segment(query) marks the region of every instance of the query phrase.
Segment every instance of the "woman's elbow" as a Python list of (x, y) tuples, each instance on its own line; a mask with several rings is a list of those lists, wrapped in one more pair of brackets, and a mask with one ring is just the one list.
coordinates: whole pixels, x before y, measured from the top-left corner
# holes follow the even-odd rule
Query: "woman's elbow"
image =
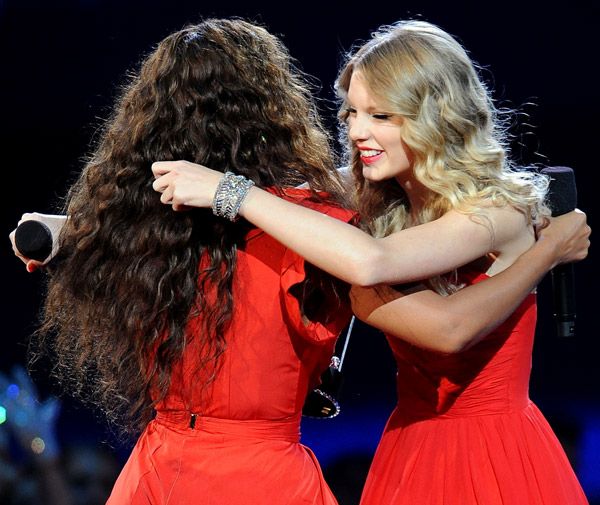
[(457, 354), (464, 351), (468, 348), (468, 344), (460, 340), (444, 338), (436, 345), (434, 350), (446, 354)]
[(467, 350), (480, 341), (480, 334), (463, 330), (454, 333), (450, 332), (446, 336), (442, 341), (441, 346), (445, 349), (441, 351), (450, 354), (457, 354)]
[(438, 333), (439, 338), (434, 339), (432, 346), (436, 351), (448, 354), (457, 354), (463, 352), (471, 346), (475, 336), (468, 332), (460, 322), (452, 323), (452, 321), (447, 321), (443, 329)]
[(375, 286), (379, 284), (385, 283), (385, 266), (381, 254), (377, 251), (373, 251), (359, 256), (352, 260), (351, 271), (351, 278), (349, 282), (354, 285), (361, 287), (367, 288)]
[[(410, 324), (416, 321), (404, 321), (403, 324), (392, 324), (388, 321), (384, 324), (373, 324), (373, 321), (368, 320), (364, 322), (380, 329), (390, 337), (402, 340), (418, 347), (431, 351), (444, 354), (455, 354), (461, 352), (464, 348), (464, 342), (459, 338), (455, 337), (445, 324), (428, 324)], [(356, 316), (363, 321), (360, 314)]]

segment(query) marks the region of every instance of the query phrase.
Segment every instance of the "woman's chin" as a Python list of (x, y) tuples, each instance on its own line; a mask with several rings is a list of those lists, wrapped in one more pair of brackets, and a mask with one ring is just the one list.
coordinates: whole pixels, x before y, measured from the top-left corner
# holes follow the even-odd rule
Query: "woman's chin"
[(367, 180), (371, 182), (379, 182), (386, 178), (381, 175), (383, 174), (374, 167), (363, 164), (362, 171), (363, 177)]

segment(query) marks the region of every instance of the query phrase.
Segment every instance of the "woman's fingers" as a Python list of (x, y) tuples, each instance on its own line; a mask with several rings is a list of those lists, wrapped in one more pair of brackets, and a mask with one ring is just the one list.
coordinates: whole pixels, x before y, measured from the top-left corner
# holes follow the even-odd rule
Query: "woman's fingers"
[(171, 204), (173, 200), (173, 190), (170, 186), (161, 191), (163, 192), (162, 193), (160, 197), (160, 201), (165, 204)]
[(155, 177), (159, 177), (170, 172), (180, 161), (159, 161), (152, 163), (151, 169)]
[(44, 266), (44, 263), (36, 260), (28, 260), (26, 263), (26, 268), (27, 272), (31, 273), (35, 271)]
[(166, 176), (160, 176), (153, 181), (152, 186), (154, 190), (161, 193), (168, 187), (169, 183), (168, 179), (166, 179)]
[(152, 171), (155, 178), (152, 184), (153, 189), (161, 194), (160, 201), (165, 204), (171, 204), (174, 211), (186, 210), (193, 207), (205, 208), (210, 206), (219, 181), (223, 174), (200, 165), (183, 160), (177, 161), (160, 161), (152, 163)]
[(173, 206), (173, 210), (177, 211), (182, 210), (186, 210), (187, 206), (177, 202), (174, 202), (174, 193), (175, 191), (174, 178), (169, 175), (172, 175), (168, 173), (161, 176), (154, 181), (152, 185), (154, 190), (161, 194), (160, 199), (161, 203), (165, 204), (169, 204)]

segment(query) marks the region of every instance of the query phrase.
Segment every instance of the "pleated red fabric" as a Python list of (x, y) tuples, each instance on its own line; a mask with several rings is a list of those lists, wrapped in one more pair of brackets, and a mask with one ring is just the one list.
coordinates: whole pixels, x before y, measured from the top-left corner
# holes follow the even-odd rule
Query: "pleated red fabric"
[[(509, 319), (481, 342), (464, 352), (451, 355), (424, 350), (392, 337), (387, 338), (398, 364), (397, 383), (398, 403), (387, 424), (370, 469), (360, 505), (579, 505), (588, 503), (562, 447), (542, 414), (529, 398), (528, 391), (536, 316), (536, 296), (531, 293)], [(461, 275), (466, 283), (478, 282), (487, 278), (485, 274), (464, 271)]]
[[(232, 324), (226, 335), (226, 350), (222, 356), (215, 380), (204, 388), (206, 371), (198, 370), (198, 359), (202, 352), (195, 337), (200, 330), (199, 320), (190, 323), (190, 340), (181, 363), (174, 370), (169, 394), (157, 407), (157, 414), (140, 437), (121, 473), (108, 500), (109, 505), (173, 504), (234, 505), (264, 504), (275, 505), (337, 504), (336, 500), (324, 480), (320, 467), (313, 453), (299, 442), (301, 410), (308, 391), (318, 384), (322, 372), (328, 366), (337, 336), (348, 323), (351, 315), (348, 306), (329, 311), (325, 300), (323, 314), (330, 318), (311, 322), (302, 319), (298, 301), (289, 291), (306, 277), (304, 260), (259, 230), (252, 230), (247, 237), (246, 247), (238, 252), (233, 291), (235, 307)], [(286, 198), (348, 222), (355, 217), (353, 213), (336, 207), (310, 201), (308, 190), (286, 190)]]

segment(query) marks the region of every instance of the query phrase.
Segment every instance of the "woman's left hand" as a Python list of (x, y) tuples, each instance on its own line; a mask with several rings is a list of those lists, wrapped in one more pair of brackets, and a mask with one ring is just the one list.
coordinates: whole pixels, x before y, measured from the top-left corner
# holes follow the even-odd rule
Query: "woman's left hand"
[(153, 189), (161, 194), (160, 199), (162, 203), (172, 205), (173, 210), (180, 211), (192, 207), (211, 207), (218, 183), (224, 174), (201, 165), (182, 160), (178, 161), (160, 161), (152, 164), (152, 171), (154, 175)]

